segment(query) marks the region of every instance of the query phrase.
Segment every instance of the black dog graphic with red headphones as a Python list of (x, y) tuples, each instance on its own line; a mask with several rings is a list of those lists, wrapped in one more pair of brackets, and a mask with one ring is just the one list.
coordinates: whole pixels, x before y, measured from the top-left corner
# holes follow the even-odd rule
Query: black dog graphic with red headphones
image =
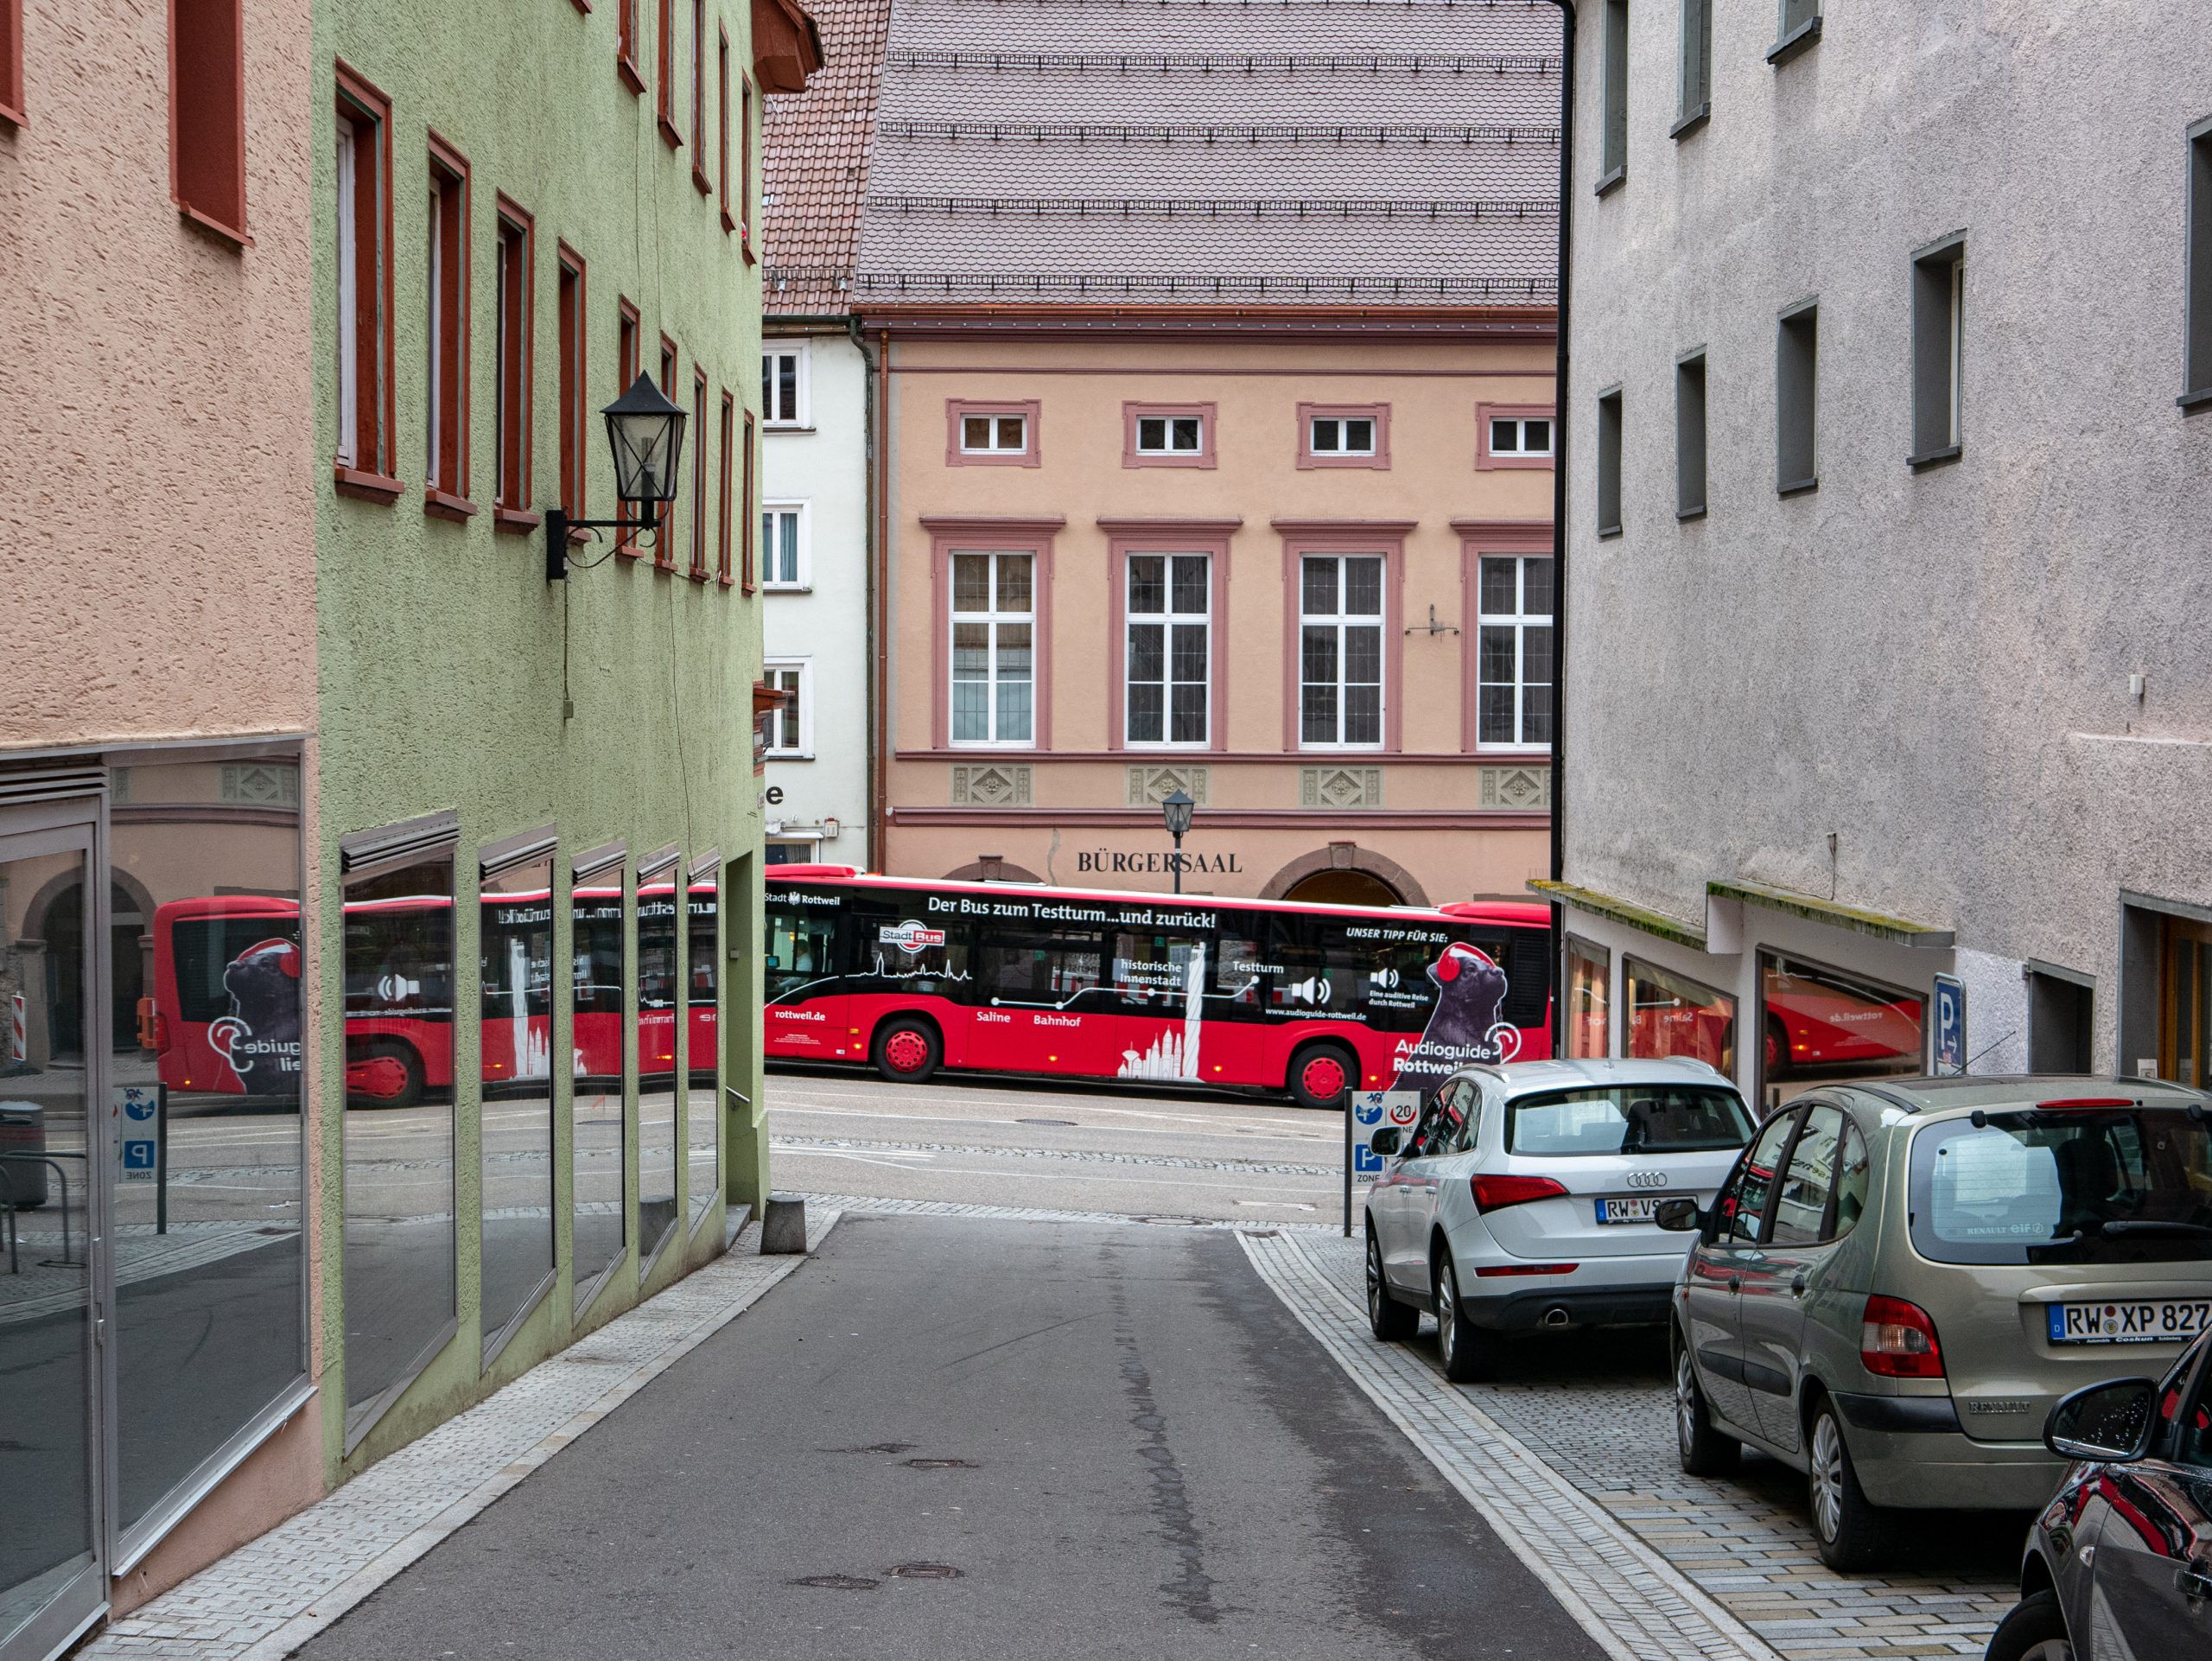
[(1401, 1056), (1393, 1088), (1430, 1091), (1459, 1067), (1473, 1063), (1494, 1063), (1512, 1060), (1520, 1044), (1518, 1031), (1500, 1017), (1509, 983), (1504, 971), (1490, 955), (1471, 945), (1454, 940), (1426, 971), (1437, 989), (1437, 999), (1420, 1040)]

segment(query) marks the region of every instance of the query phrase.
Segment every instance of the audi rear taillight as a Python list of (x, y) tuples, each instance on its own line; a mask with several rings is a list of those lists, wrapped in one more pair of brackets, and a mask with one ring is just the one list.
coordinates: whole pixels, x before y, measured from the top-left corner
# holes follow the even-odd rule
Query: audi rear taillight
[(1880, 1376), (1909, 1378), (1942, 1378), (1946, 1372), (1934, 1323), (1926, 1312), (1911, 1302), (1875, 1294), (1868, 1297), (1863, 1318), (1860, 1355), (1866, 1371)]
[(1479, 1211), (1487, 1212), (1548, 1198), (1567, 1196), (1568, 1191), (1560, 1181), (1546, 1177), (1477, 1174), (1471, 1178), (1472, 1195)]

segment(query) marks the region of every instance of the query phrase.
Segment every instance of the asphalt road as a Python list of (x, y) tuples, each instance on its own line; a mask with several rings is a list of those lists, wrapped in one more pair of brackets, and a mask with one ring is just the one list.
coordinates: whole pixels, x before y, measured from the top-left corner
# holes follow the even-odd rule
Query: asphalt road
[(515, 1657), (677, 1661), (743, 1653), (798, 1661), (1261, 1657), (1323, 1661), (1521, 1656), (1534, 1661), (1596, 1661), (1595, 1646), (1457, 1495), (1385, 1424), (1256, 1278), (1232, 1236), (1216, 1231), (852, 1215), (801, 1271), (302, 1651), (308, 1661)]
[(869, 1072), (818, 1070), (774, 1072), (766, 1083), (775, 1184), (784, 1190), (1211, 1220), (1332, 1222), (1342, 1218), (1342, 1122), (1338, 1116), (1258, 1099), (1110, 1082), (1056, 1081), (1050, 1086), (949, 1074), (924, 1085), (887, 1084)]

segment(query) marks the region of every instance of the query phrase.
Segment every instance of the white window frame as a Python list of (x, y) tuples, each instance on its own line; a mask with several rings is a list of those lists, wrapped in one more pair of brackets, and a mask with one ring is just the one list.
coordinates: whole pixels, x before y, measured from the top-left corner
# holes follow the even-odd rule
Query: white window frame
[[(1488, 452), (1492, 457), (1518, 459), (1552, 459), (1555, 448), (1555, 419), (1547, 417), (1507, 417), (1493, 416), (1489, 417), (1490, 426)], [(1526, 445), (1528, 424), (1533, 421), (1542, 421), (1548, 427), (1548, 441), (1541, 449)], [(1500, 430), (1510, 427), (1513, 431), (1512, 447), (1501, 446), (1497, 441)]]
[[(762, 347), (763, 375), (762, 425), (767, 430), (795, 430), (810, 429), (810, 345), (804, 340), (766, 342)], [(794, 360), (794, 412), (787, 417), (778, 415), (773, 398), (777, 379), (773, 367), (775, 359), (787, 356)]]
[[(775, 690), (786, 690), (779, 678), (786, 673), (795, 676), (798, 705), (795, 724), (787, 708), (780, 707), (770, 713), (770, 741), (766, 754), (770, 759), (804, 760), (815, 760), (813, 736), (814, 707), (810, 657), (768, 658), (763, 664), (763, 681)], [(779, 738), (795, 741), (779, 744)]]
[[(1522, 554), (1489, 553), (1479, 556), (1476, 575), (1477, 602), (1475, 747), (1484, 754), (1548, 754), (1550, 740), (1528, 741), (1526, 694), (1529, 684), (1526, 665), (1526, 633), (1531, 627), (1554, 628), (1554, 614), (1527, 611), (1526, 580), (1529, 560), (1551, 561), (1548, 553)], [(1513, 729), (1516, 735), (1512, 741), (1491, 741), (1482, 736), (1483, 690), (1508, 683), (1483, 679), (1482, 636), (1484, 629), (1510, 627), (1514, 635)], [(1515, 609), (1508, 614), (1487, 610), (1482, 567), (1493, 560), (1511, 560), (1515, 569)], [(1553, 650), (1557, 651), (1557, 635), (1553, 633)]]
[[(1041, 562), (1033, 550), (960, 549), (950, 552), (948, 562), (949, 593), (945, 642), (950, 743), (962, 748), (1033, 748), (1036, 744), (1039, 650), (1036, 589)], [(1000, 631), (1007, 626), (1027, 626), (1030, 632), (1029, 716), (1028, 731), (1016, 737), (999, 735)], [(987, 736), (963, 738), (958, 735), (958, 692), (964, 683), (957, 678), (958, 628), (963, 625), (982, 625), (988, 630), (985, 709)], [(957, 561), (963, 557), (982, 557), (990, 560), (991, 610), (965, 613), (958, 608)], [(1017, 559), (1027, 562), (1030, 576), (1030, 606), (1023, 612), (997, 610), (1001, 562)]]
[[(761, 530), (760, 587), (766, 591), (801, 592), (810, 591), (810, 504), (805, 500), (763, 500), (760, 510), (764, 521)], [(789, 580), (769, 576), (774, 566), (776, 550), (768, 520), (770, 516), (789, 512), (796, 515), (796, 575)]]
[[(1376, 455), (1379, 422), (1374, 415), (1332, 415), (1310, 417), (1307, 440), (1308, 455), (1318, 457), (1327, 458), (1351, 456), (1371, 458)], [(1349, 443), (1348, 426), (1353, 421), (1364, 421), (1369, 427), (1368, 443), (1363, 448), (1353, 448)], [(1325, 448), (1319, 442), (1322, 429), (1325, 425), (1336, 430), (1337, 443)]]
[[(1135, 454), (1149, 456), (1196, 456), (1204, 455), (1206, 449), (1205, 416), (1203, 412), (1189, 411), (1175, 414), (1140, 414), (1135, 417)], [(1178, 447), (1173, 442), (1175, 423), (1180, 421), (1190, 421), (1196, 426), (1196, 442), (1187, 447)], [(1160, 423), (1163, 442), (1157, 446), (1145, 443), (1145, 427), (1151, 423)]]
[[(1389, 642), (1385, 633), (1389, 610), (1390, 561), (1381, 552), (1307, 552), (1300, 555), (1295, 571), (1299, 611), (1296, 721), (1300, 750), (1376, 752), (1384, 749), (1388, 737)], [(1347, 697), (1345, 634), (1349, 628), (1368, 627), (1375, 628), (1377, 640), (1377, 691), (1376, 737), (1371, 741), (1344, 740)], [(1336, 639), (1336, 738), (1313, 739), (1306, 736), (1304, 692), (1310, 683), (1306, 679), (1304, 646), (1308, 628), (1333, 627)], [(1356, 559), (1372, 559), (1378, 567), (1377, 610), (1371, 614), (1351, 614), (1342, 611), (1345, 563)], [(1312, 561), (1327, 561), (1336, 567), (1337, 609), (1324, 614), (1306, 610), (1306, 569)]]
[[(1027, 455), (1029, 449), (1028, 412), (1021, 410), (975, 410), (963, 411), (958, 417), (960, 430), (960, 453), (966, 455), (1014, 456)], [(968, 441), (967, 423), (971, 420), (984, 420), (990, 423), (991, 443), (982, 447), (971, 446)], [(1001, 445), (997, 441), (1001, 423), (1009, 419), (1020, 423), (1020, 442), (1012, 446)]]
[[(1216, 561), (1204, 550), (1144, 550), (1129, 551), (1123, 558), (1124, 623), (1122, 640), (1122, 741), (1128, 749), (1204, 750), (1211, 748), (1213, 735), (1211, 691), (1217, 645), (1212, 630)], [(1205, 672), (1201, 680), (1203, 734), (1196, 740), (1177, 740), (1168, 736), (1173, 729), (1173, 628), (1190, 627), (1194, 621), (1203, 629), (1205, 643)], [(1163, 629), (1161, 679), (1153, 684), (1161, 687), (1161, 738), (1140, 740), (1131, 732), (1136, 683), (1130, 677), (1130, 650), (1136, 627), (1158, 627)], [(1180, 612), (1174, 609), (1173, 561), (1196, 558), (1206, 567), (1206, 599), (1202, 612)], [(1135, 605), (1135, 561), (1149, 558), (1163, 559), (1163, 612), (1138, 612)]]

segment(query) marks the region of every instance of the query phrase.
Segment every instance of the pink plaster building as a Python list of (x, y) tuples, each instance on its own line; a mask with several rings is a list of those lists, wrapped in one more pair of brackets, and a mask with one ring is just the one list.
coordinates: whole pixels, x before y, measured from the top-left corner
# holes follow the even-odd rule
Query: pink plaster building
[[(8, 1378), (0, 1477), (0, 1657), (48, 1654), (103, 1608), (128, 1609), (323, 1492), (318, 1347), (306, 1297), (319, 1244), (315, 1137), (302, 1119), (311, 1047), (267, 1055), (246, 1117), (172, 1115), (151, 1052), (136, 1044), (158, 976), (192, 973), (157, 939), (169, 901), (223, 893), (301, 897), (315, 712), (311, 335), (309, 9), (306, 0), (149, 5), (139, 0), (0, 0), (0, 551), (8, 670), (0, 690), (0, 1206), (15, 1203), (27, 1274), (0, 1276), (0, 1370)], [(158, 1148), (173, 1178), (204, 1167), (251, 1167), (221, 1181), (147, 1181)]]
[(1516, 896), (1548, 863), (1552, 671), (1552, 446), (1558, 26), (1548, 9), (1363, 16), (1357, 57), (1344, 56), (1336, 18), (1045, 8), (1024, 14), (1019, 50), (976, 50), (943, 7), (894, 3), (851, 290), (877, 376), (874, 861), (889, 872), (1165, 889), (1173, 878), (1158, 802), (1179, 786), (1198, 802), (1184, 886), (1198, 892), (1376, 902)]

